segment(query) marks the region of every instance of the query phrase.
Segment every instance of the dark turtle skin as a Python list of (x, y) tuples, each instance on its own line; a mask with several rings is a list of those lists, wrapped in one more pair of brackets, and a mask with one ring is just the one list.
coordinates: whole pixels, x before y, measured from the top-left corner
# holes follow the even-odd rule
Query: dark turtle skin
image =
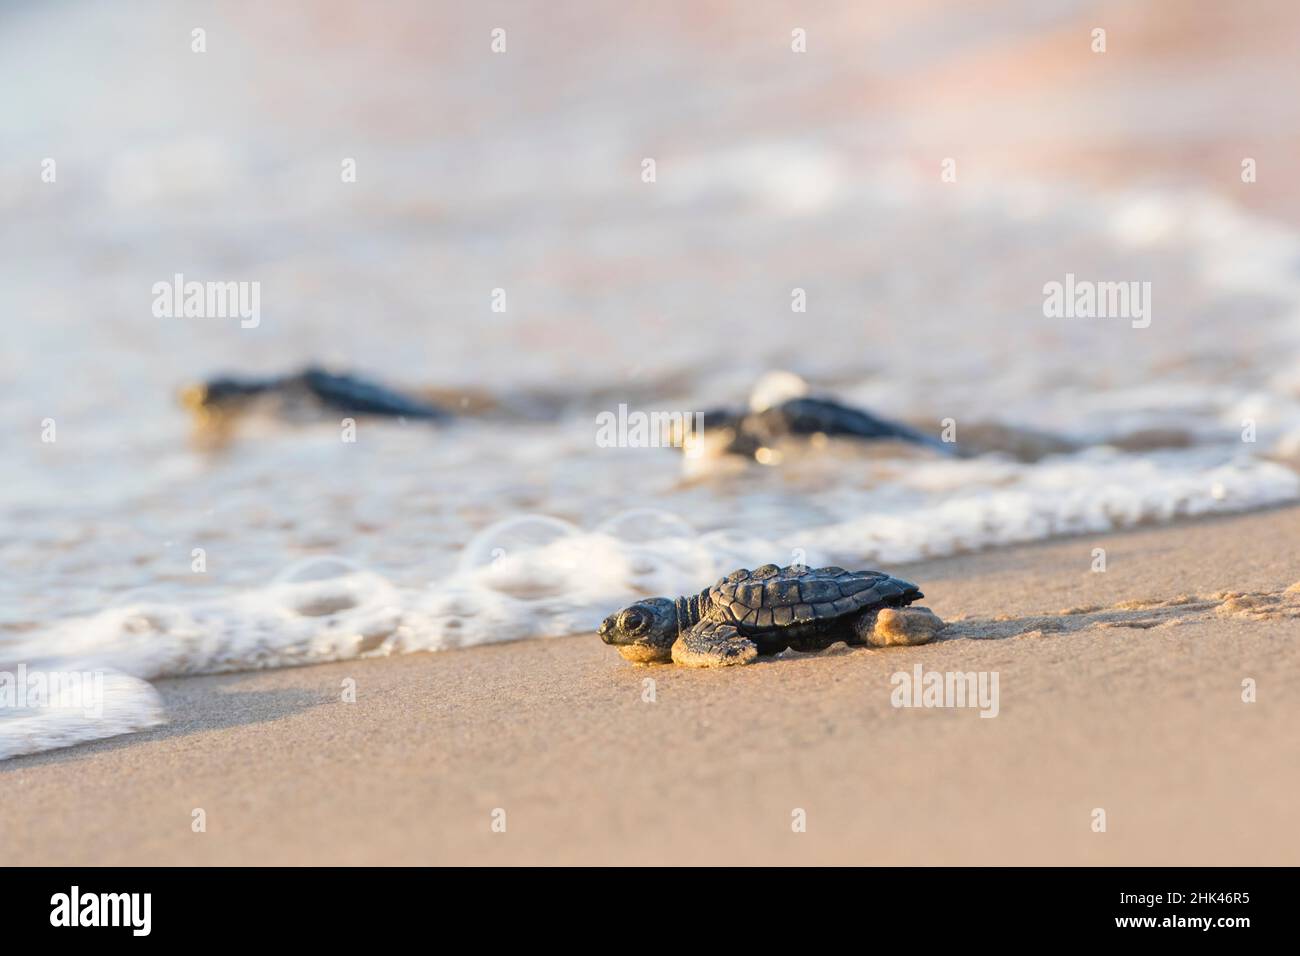
[(742, 454), (748, 452), (747, 444), (770, 446), (786, 438), (822, 434), (832, 437), (843, 437), (868, 441), (893, 440), (915, 443), (946, 453), (952, 452), (948, 445), (903, 424), (882, 419), (864, 410), (830, 399), (811, 397), (793, 398), (772, 408), (746, 415), (738, 431)]
[[(865, 442), (896, 441), (922, 446), (947, 455), (955, 454), (952, 446), (900, 423), (880, 418), (865, 410), (828, 398), (798, 397), (759, 411), (739, 412), (724, 408), (704, 411), (700, 422), (707, 445), (715, 445), (719, 453), (755, 458), (762, 449), (777, 446), (784, 442), (821, 436)], [(678, 447), (686, 447), (683, 435), (671, 435), (672, 443)]]
[(765, 565), (753, 571), (739, 570), (722, 579), (706, 592), (713, 608), (710, 619), (732, 626), (756, 643), (760, 654), (773, 654), (789, 648), (802, 651), (820, 650), (839, 640), (853, 640), (852, 628), (845, 629), (846, 619), (862, 611), (887, 606), (906, 606), (924, 596), (917, 586), (882, 572), (866, 571), (851, 572), (835, 566), (816, 569)]
[(258, 378), (250, 377), (219, 376), (184, 388), (180, 394), (181, 403), (192, 413), (199, 436), (219, 442), (227, 438), (235, 422), (248, 414), (262, 412), (286, 421), (313, 421), (329, 415), (381, 417), (440, 422), (451, 417), (445, 409), (423, 399), (351, 374), (331, 372), (311, 365), (300, 371), (284, 375)]
[(330, 372), (317, 367), (309, 367), (301, 371), (282, 376), (259, 378), (216, 377), (198, 386), (192, 386), (182, 394), (184, 404), (212, 409), (233, 409), (258, 397), (274, 395), (296, 400), (300, 404), (310, 401), (323, 408), (342, 413), (410, 418), (420, 420), (446, 418), (447, 412), (425, 401), (371, 381), (350, 374)]
[[(877, 615), (884, 608), (903, 609), (924, 596), (917, 586), (880, 571), (849, 571), (839, 567), (809, 568), (800, 566), (780, 567), (769, 563), (754, 570), (736, 570), (696, 596), (645, 599), (605, 619), (598, 632), (604, 642), (617, 647), (625, 658), (641, 663), (673, 661), (690, 666), (712, 666), (748, 662), (760, 655), (774, 655), (789, 648), (805, 652), (818, 651), (840, 641), (853, 645), (880, 643), (921, 643), (938, 630), (923, 628), (923, 640), (873, 641)], [(935, 621), (942, 625), (927, 609), (916, 609)]]

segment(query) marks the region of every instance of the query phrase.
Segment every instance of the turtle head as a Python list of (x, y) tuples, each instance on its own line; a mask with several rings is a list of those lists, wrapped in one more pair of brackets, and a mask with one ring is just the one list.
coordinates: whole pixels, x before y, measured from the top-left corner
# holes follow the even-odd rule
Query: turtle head
[(191, 383), (180, 389), (177, 395), (180, 405), (189, 413), (194, 429), (194, 437), (201, 445), (220, 444), (228, 437), (229, 427), (229, 409), (223, 404), (218, 393), (214, 392), (208, 383)]
[(202, 383), (192, 383), (182, 388), (178, 395), (180, 403), (192, 412), (232, 407), (250, 399), (269, 390), (275, 383), (259, 380), (243, 380), (230, 377), (217, 377)]
[(606, 618), (599, 628), (598, 634), (605, 643), (616, 647), (625, 659), (638, 662), (668, 662), (671, 658), (671, 649), (678, 636), (676, 601), (660, 597), (639, 601)]
[(229, 439), (235, 418), (248, 407), (254, 398), (274, 387), (271, 382), (241, 380), (228, 377), (218, 377), (205, 382), (188, 384), (179, 390), (177, 397), (179, 402), (190, 414), (194, 427), (195, 438), (202, 445), (220, 445)]
[(224, 410), (230, 404), (232, 393), (227, 380), (215, 379), (208, 382), (196, 382), (185, 385), (177, 393), (178, 403), (193, 416), (196, 426), (206, 424), (211, 417)]

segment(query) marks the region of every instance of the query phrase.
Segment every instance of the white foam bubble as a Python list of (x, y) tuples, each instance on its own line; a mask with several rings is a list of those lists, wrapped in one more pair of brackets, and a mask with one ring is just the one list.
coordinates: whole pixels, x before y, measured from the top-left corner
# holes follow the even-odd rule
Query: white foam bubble
[(111, 671), (101, 671), (94, 700), (75, 699), (66, 691), (36, 706), (0, 709), (0, 760), (60, 748), (135, 732), (160, 724), (164, 721), (161, 703), (156, 690), (145, 681)]
[[(616, 291), (575, 281), (571, 295), (533, 288), (528, 340), (513, 317), (441, 327), (437, 354), (411, 347), (410, 310), (445, 291), (417, 264), (438, 260), (462, 287), (492, 288), (496, 279), (455, 229), (422, 245), (378, 228), (362, 256), (348, 236), (327, 234), (307, 261), (268, 267), (296, 237), (291, 228), (254, 230), (262, 207), (233, 209), (226, 235), (259, 237), (233, 266), (290, 289), (306, 273), (322, 290), (266, 338), (249, 373), (282, 371), (304, 360), (301, 343), (356, 342), (356, 366), (411, 385), (497, 380), (508, 356), (512, 383), (562, 383), (580, 412), (523, 426), (482, 418), (440, 430), (365, 421), (358, 444), (340, 444), (335, 426), (293, 429), (266, 422), (260, 437), (211, 460), (187, 453), (180, 414), (163, 401), (183, 375), (251, 362), (214, 323), (89, 326), (74, 335), (69, 327), (25, 322), (5, 372), (0, 411), (13, 420), (40, 420), (46, 408), (61, 408), (59, 444), (24, 444), (0, 461), (10, 573), (0, 580), (0, 659), (56, 658), (111, 668), (136, 679), (300, 664), (582, 632), (637, 595), (693, 593), (732, 568), (770, 562), (881, 564), (1273, 504), (1298, 497), (1296, 472), (1264, 456), (1300, 461), (1300, 297), (1295, 234), (1214, 200), (1180, 196), (1073, 197), (1040, 187), (965, 188), (942, 203), (903, 170), (848, 172), (822, 151), (690, 158), (662, 183), (670, 199), (660, 220), (615, 204), (602, 214), (602, 228), (566, 234), (574, 275), (625, 275), (654, 255), (655, 281)], [(763, 470), (741, 462), (687, 462), (675, 450), (593, 447), (590, 408), (609, 387), (678, 380), (681, 411), (700, 411), (720, 400), (741, 408), (761, 372), (790, 363), (822, 389), (936, 432), (942, 420), (1030, 427), (1086, 445), (1163, 431), (1193, 448), (1133, 455), (1101, 448), (1024, 464), (990, 456), (972, 460), (861, 456), (831, 448)], [(1038, 289), (1068, 268), (1084, 278), (1155, 281), (1152, 327), (1042, 317)], [(90, 312), (76, 295), (103, 239), (93, 230), (67, 237), (69, 256), (27, 261), (23, 239), (4, 247), (18, 265), (11, 303), (58, 316)], [(791, 322), (785, 281), (754, 281), (753, 262), (795, 265), (815, 305)], [(514, 222), (520, 256), (550, 254), (554, 236)], [(139, 289), (104, 280), (92, 292), (128, 315)], [(207, 189), (246, 175), (244, 162), (210, 156)], [(354, 290), (388, 289), (394, 262), (412, 280), (379, 308)], [(117, 212), (148, 204), (170, 229), (169, 203), (128, 195)], [(718, 244), (717, 208), (748, 217)], [(826, 171), (838, 190), (832, 206), (808, 186)], [(59, 356), (58, 376), (19, 360), (35, 353)], [(14, 233), (64, 236), (66, 216)], [(374, 336), (354, 337), (357, 309), (373, 314)], [(810, 209), (796, 246), (789, 241), (790, 216)], [(591, 196), (613, 202), (624, 187), (592, 183)], [(207, 549), (207, 573), (191, 573), (191, 548)], [(609, 352), (600, 363), (583, 360), (594, 340)], [(698, 251), (726, 246), (734, 257), (715, 262)], [(453, 211), (472, 222), (481, 194)], [(1257, 443), (1240, 440), (1245, 418), (1257, 423)], [(721, 299), (745, 324), (712, 313)], [(165, 174), (174, 157), (140, 160)], [(521, 341), (555, 341), (555, 349), (521, 348)]]
[(827, 508), (828, 521), (803, 527), (773, 524), (765, 534), (736, 529), (694, 534), (686, 521), (654, 511), (634, 511), (589, 531), (540, 518), (514, 519), (477, 538), (476, 549), (528, 529), (509, 549), (486, 561), (473, 561), (424, 587), (400, 587), (378, 574), (341, 568), (330, 578), (279, 582), (188, 604), (140, 603), (112, 607), (89, 617), (67, 620), (7, 647), (9, 658), (47, 656), (79, 666), (106, 666), (142, 678), (285, 666), (583, 632), (593, 629), (605, 614), (640, 595), (695, 593), (736, 566), (791, 562), (796, 553), (812, 564), (885, 565), (1062, 535), (1094, 533), (1212, 513), (1246, 510), (1296, 498), (1300, 480), (1288, 467), (1262, 460), (1221, 461), (1194, 469), (1187, 453), (1140, 457), (1099, 449), (1030, 466), (997, 460), (914, 463), (885, 496), (865, 489), (850, 497), (838, 489), (839, 512)]

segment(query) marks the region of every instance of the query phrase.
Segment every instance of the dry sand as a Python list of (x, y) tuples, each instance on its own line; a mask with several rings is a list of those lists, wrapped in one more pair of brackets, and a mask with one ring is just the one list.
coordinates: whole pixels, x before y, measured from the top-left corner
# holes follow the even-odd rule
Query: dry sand
[[(271, 672), (170, 680), (160, 684), (172, 722), (156, 731), (0, 764), (0, 840), (7, 862), (26, 864), (387, 863), (1300, 864), (1296, 795), (1300, 779), (1300, 593), (1285, 590), (1299, 579), (1300, 507), (1096, 538), (1086, 537), (893, 569), (923, 584), (932, 608), (955, 622), (938, 643), (916, 648), (834, 650), (722, 671), (632, 667), (590, 635)], [(987, 720), (974, 711), (891, 707), (890, 675), (921, 663), (926, 669), (999, 672), (1000, 713)], [(1107, 548), (1105, 574), (1089, 570), (1098, 546)], [(1107, 811), (1106, 833), (1091, 830), (1094, 807)], [(493, 809), (505, 809), (506, 833), (492, 832)], [(340, 700), (346, 678), (356, 679), (356, 703)], [(1258, 701), (1242, 702), (1245, 678), (1257, 682)], [(192, 832), (193, 809), (206, 811), (206, 832)], [(807, 832), (792, 832), (794, 809), (806, 811)], [(655, 682), (655, 702), (643, 700), (647, 677)]]

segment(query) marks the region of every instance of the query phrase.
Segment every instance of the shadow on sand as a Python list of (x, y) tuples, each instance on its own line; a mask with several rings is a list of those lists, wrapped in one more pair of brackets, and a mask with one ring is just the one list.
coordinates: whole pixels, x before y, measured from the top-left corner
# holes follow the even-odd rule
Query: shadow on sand
[[(47, 764), (73, 762), (104, 752), (213, 730), (271, 722), (332, 701), (336, 698), (299, 688), (264, 690), (206, 690), (186, 686), (186, 681), (169, 681), (159, 689), (167, 722), (154, 728), (38, 753), (16, 756), (0, 762), (0, 775)], [(215, 678), (197, 678), (205, 684)]]

